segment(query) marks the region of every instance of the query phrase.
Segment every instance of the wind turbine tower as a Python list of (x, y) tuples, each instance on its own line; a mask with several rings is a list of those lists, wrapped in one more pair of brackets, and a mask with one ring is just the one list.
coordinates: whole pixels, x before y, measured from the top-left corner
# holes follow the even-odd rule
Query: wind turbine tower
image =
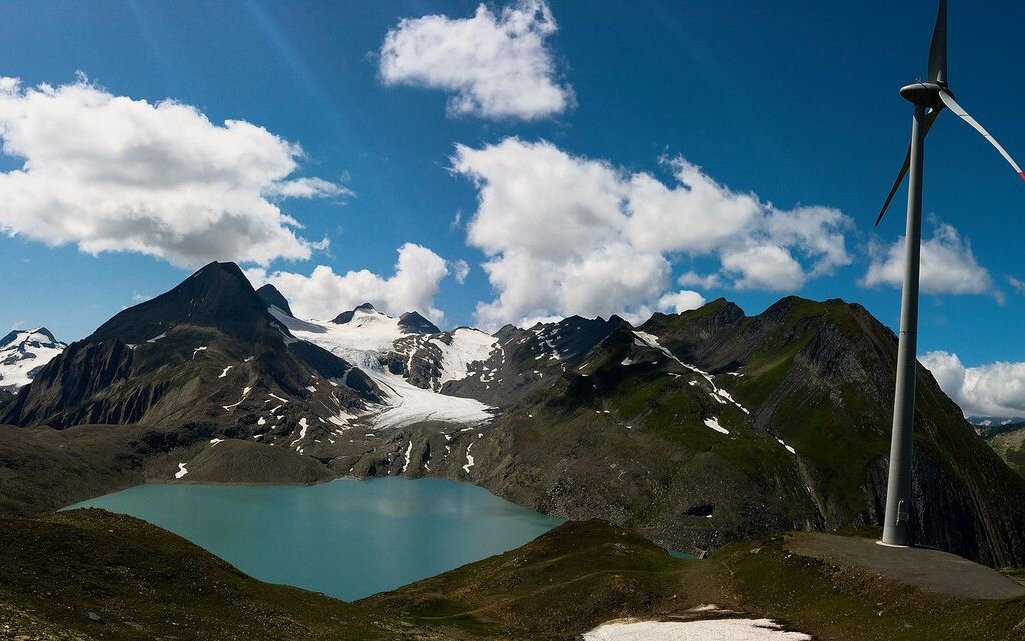
[(904, 271), (894, 407), (885, 518), (881, 544), (895, 546), (908, 546), (911, 542), (909, 523), (911, 499), (911, 465), (915, 403), (922, 211), (922, 188), (925, 138), (940, 112), (946, 107), (986, 138), (1025, 181), (1025, 174), (1001, 145), (956, 102), (948, 84), (947, 61), (947, 0), (940, 0), (938, 16), (932, 37), (928, 61), (928, 80), (901, 87), (900, 95), (914, 106), (911, 139), (903, 165), (876, 220), (878, 226), (906, 174), (910, 174), (908, 193)]

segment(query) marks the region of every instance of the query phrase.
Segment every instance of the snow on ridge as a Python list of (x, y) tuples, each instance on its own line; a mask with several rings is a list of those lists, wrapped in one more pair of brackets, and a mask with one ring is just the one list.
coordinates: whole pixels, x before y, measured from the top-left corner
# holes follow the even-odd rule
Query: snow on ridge
[[(714, 378), (711, 374), (693, 365), (683, 362), (669, 350), (660, 344), (657, 336), (638, 330), (633, 331), (639, 342), (635, 340), (635, 344), (658, 350), (682, 366), (702, 376), (712, 386), (712, 398), (721, 404), (731, 403), (746, 414), (750, 414), (750, 411), (738, 402), (725, 390), (721, 388), (715, 383)], [(743, 374), (731, 373), (738, 376)]]
[(795, 449), (791, 446), (785, 443), (782, 439), (776, 438), (777, 442), (781, 445), (789, 452), (792, 454), (796, 454), (796, 453)]

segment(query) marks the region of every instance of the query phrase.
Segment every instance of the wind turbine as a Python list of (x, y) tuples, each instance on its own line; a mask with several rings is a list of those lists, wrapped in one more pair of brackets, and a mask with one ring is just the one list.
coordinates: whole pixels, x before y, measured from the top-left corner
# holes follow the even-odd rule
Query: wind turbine
[(909, 518), (915, 394), (921, 236), (921, 219), (924, 142), (927, 133), (942, 110), (948, 108), (987, 139), (1025, 181), (1025, 173), (998, 142), (956, 102), (948, 84), (947, 61), (947, 1), (940, 0), (938, 14), (929, 52), (927, 81), (914, 83), (901, 88), (900, 95), (914, 105), (914, 113), (911, 138), (904, 162), (876, 220), (878, 226), (906, 174), (910, 173), (908, 193), (904, 272), (894, 408), (886, 505), (882, 544), (894, 546), (910, 545)]

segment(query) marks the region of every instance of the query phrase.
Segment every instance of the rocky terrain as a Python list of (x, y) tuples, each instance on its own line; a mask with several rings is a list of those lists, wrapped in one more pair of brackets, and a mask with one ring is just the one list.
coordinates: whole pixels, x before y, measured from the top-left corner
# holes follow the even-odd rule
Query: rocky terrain
[[(9, 440), (0, 468), (8, 509), (26, 512), (54, 507), (54, 495), (68, 502), (148, 479), (179, 482), (313, 482), (338, 476), (433, 475), (474, 482), (527, 507), (573, 519), (601, 518), (642, 533), (662, 545), (698, 553), (779, 530), (824, 530), (876, 525), (882, 520), (896, 344), (895, 335), (858, 305), (786, 298), (753, 317), (723, 299), (679, 315), (657, 314), (638, 328), (623, 320), (570, 318), (525, 329), (507, 326), (492, 335), (467, 327), (444, 332), (414, 311), (395, 319), (365, 304), (325, 321), (296, 319), (281, 294), (269, 286), (255, 292), (235, 264), (212, 263), (164, 295), (125, 310), (51, 361), (0, 410), (0, 419), (27, 436)], [(919, 371), (913, 525), (918, 541), (999, 566), (1025, 566), (1025, 482), (997, 457), (923, 368)]]

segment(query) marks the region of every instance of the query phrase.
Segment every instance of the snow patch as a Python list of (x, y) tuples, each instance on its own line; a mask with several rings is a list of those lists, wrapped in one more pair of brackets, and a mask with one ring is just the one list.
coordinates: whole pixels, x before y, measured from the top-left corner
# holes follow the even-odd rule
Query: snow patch
[[(298, 438), (291, 442), (289, 447), (293, 447), (303, 439), (305, 438), (307, 432), (308, 426), (307, 419), (304, 417), (299, 419), (300, 433)], [(301, 452), (300, 448), (296, 448), (297, 450)]]
[(178, 464), (179, 470), (175, 474), (175, 479), (180, 479), (184, 477), (188, 472), (186, 467), (186, 463), (181, 462)]
[(225, 367), (224, 369), (218, 377), (219, 378), (224, 378), (233, 366), (228, 365), (230, 366)]
[(776, 438), (777, 442), (783, 446), (786, 450), (792, 454), (796, 454), (796, 452), (794, 448), (787, 444), (782, 440), (778, 438)]
[(473, 443), (470, 443), (467, 448), (466, 453), (466, 458), (467, 462), (462, 468), (465, 473), (469, 474), (470, 468), (474, 466), (474, 457), (470, 453)]
[(405, 454), (405, 461), (402, 470), (403, 475), (407, 470), (409, 466), (410, 462), (411, 453), (413, 445), (412, 441), (409, 441)]
[(718, 420), (715, 416), (704, 420), (704, 424), (711, 429), (724, 434), (729, 434), (728, 430), (720, 425)]
[(583, 634), (583, 641), (811, 641), (813, 637), (803, 633), (784, 631), (781, 626), (771, 619), (754, 619), (729, 618), (691, 621), (641, 621), (635, 620), (611, 621)]

